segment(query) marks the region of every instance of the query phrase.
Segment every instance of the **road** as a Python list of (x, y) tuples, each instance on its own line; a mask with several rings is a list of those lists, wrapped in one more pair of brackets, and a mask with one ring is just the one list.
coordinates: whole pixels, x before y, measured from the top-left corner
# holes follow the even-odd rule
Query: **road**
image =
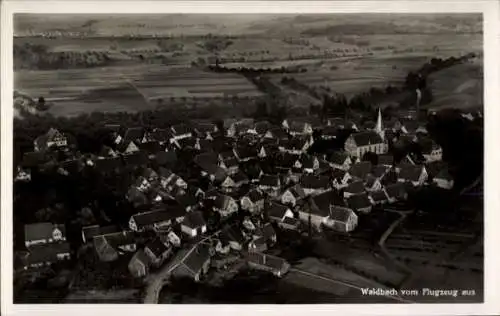
[[(339, 285), (342, 285), (348, 287), (352, 289), (357, 289), (361, 294), (362, 288), (356, 285), (340, 280), (327, 277), (319, 275), (309, 272), (294, 268), (292, 268), (288, 271), (298, 273), (311, 277), (320, 279), (329, 282)], [(415, 303), (414, 301), (408, 300), (398, 296), (388, 295), (385, 297), (404, 303)]]
[(170, 263), (165, 266), (159, 271), (150, 275), (145, 279), (148, 284), (146, 288), (146, 293), (145, 297), (143, 301), (146, 304), (157, 304), (158, 302), (160, 292), (166, 282), (168, 282), (171, 272), (176, 268), (196, 249), (198, 245), (213, 237), (221, 232), (221, 229), (212, 234), (200, 240), (191, 246), (190, 250), (179, 260)]

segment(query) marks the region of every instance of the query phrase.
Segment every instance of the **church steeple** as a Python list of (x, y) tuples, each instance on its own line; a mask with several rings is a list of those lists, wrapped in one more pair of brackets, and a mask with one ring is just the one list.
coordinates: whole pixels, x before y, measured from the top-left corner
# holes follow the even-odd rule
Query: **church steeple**
[(378, 115), (376, 124), (375, 131), (376, 132), (381, 136), (382, 140), (385, 140), (385, 134), (382, 122), (382, 117), (380, 107), (378, 110)]

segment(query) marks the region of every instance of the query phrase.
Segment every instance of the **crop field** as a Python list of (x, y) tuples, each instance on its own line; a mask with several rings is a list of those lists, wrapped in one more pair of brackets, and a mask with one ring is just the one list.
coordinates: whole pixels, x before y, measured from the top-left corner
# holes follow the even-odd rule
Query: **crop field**
[(167, 103), (172, 98), (215, 98), (230, 97), (234, 95), (248, 97), (262, 95), (245, 77), (234, 74), (223, 74), (207, 72), (187, 66), (181, 67), (158, 65), (132, 65), (121, 67), (112, 67), (50, 71), (18, 71), (15, 75), (15, 89), (29, 95), (34, 98), (44, 96), (52, 105), (49, 112), (55, 115), (76, 115), (80, 113), (95, 111), (134, 111), (151, 108), (157, 105), (155, 100), (162, 99)]

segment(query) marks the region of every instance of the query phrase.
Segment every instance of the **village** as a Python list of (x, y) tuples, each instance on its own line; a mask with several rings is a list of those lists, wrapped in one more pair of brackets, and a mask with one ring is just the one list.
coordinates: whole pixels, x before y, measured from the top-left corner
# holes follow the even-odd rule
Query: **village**
[[(35, 174), (43, 173), (66, 177), (91, 169), (107, 178), (132, 169), (133, 176), (123, 197), (133, 211), (125, 224), (93, 219), (82, 225), (80, 244), (75, 248), (67, 239), (67, 226), (58, 222), (32, 222), (24, 226), (25, 251), (16, 251), (16, 268), (17, 273), (37, 272), (52, 265), (77, 260), (79, 247), (91, 248), (100, 262), (113, 262), (124, 256), (130, 258), (127, 267), (130, 278), (143, 280), (147, 286), (144, 302), (155, 302), (163, 285), (171, 278), (188, 278), (195, 282), (203, 282), (210, 271), (230, 271), (236, 266), (268, 272), (279, 278), (285, 276), (292, 266), (287, 260), (276, 255), (277, 236), (297, 239), (325, 232), (347, 235), (357, 231), (359, 220), (370, 214), (381, 214), (392, 205), (404, 205), (410, 191), (430, 186), (445, 190), (453, 189), (454, 181), (442, 159), (442, 148), (427, 134), (425, 118), (405, 117), (384, 120), (379, 109), (376, 121), (363, 124), (332, 117), (324, 122), (304, 119), (285, 119), (279, 127), (266, 121), (226, 119), (222, 130), (215, 123), (201, 122), (174, 125), (169, 129), (120, 126), (112, 123), (106, 126), (114, 146), (103, 145), (99, 155), (81, 153), (65, 133), (53, 128), (33, 141), (33, 151), (25, 153), (21, 164), (16, 167), (15, 183), (29, 183)], [(330, 153), (310, 153), (315, 142), (334, 139), (346, 128), (351, 131), (343, 147)], [(398, 160), (393, 155), (393, 147), (401, 142), (420, 145), (421, 154), (410, 153)], [(473, 120), (475, 114), (461, 114), (465, 120)], [(177, 171), (179, 163), (188, 168), (186, 172)], [(89, 207), (86, 212), (100, 212)]]

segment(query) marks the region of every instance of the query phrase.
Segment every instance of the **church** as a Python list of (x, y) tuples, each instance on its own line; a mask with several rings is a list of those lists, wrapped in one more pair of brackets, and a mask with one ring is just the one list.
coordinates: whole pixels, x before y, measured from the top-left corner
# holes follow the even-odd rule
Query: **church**
[(368, 152), (372, 152), (378, 154), (384, 154), (388, 152), (388, 145), (385, 139), (385, 135), (384, 130), (382, 124), (382, 118), (380, 109), (379, 108), (377, 122), (375, 128), (371, 130), (364, 131), (351, 134), (346, 141), (344, 149), (351, 157), (356, 157), (361, 158), (364, 154)]

